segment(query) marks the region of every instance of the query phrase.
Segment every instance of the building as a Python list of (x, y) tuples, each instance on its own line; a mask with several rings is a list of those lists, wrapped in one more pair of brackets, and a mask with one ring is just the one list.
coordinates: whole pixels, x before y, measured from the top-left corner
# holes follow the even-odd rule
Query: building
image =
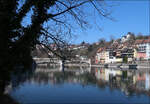
[(115, 63), (116, 62), (115, 51), (114, 53), (113, 49), (107, 49), (106, 52), (105, 59), (105, 63)]
[(134, 53), (134, 49), (131, 48), (133, 47), (127, 47), (123, 48), (121, 52), (121, 56), (123, 60), (126, 58), (127, 58), (127, 62), (132, 62), (133, 61)]
[(98, 63), (96, 64), (101, 63), (105, 63), (105, 61), (106, 53), (105, 48), (99, 48), (97, 51), (95, 59), (95, 63)]
[(133, 56), (135, 60), (137, 57), (137, 49), (136, 48), (132, 49), (134, 50)]
[(129, 40), (131, 36), (132, 35), (128, 33), (127, 35), (122, 37), (121, 40), (122, 44), (123, 43)]
[(139, 39), (141, 40), (136, 40), (135, 45), (136, 43), (137, 51), (137, 58), (138, 60), (142, 59), (146, 59), (146, 60), (150, 59), (150, 39)]
[[(104, 48), (99, 48), (99, 49), (96, 54), (96, 63), (121, 63), (123, 61), (121, 57), (121, 51), (117, 51), (117, 48), (115, 48), (111, 46), (107, 48), (106, 47)], [(118, 55), (120, 56), (117, 56)]]

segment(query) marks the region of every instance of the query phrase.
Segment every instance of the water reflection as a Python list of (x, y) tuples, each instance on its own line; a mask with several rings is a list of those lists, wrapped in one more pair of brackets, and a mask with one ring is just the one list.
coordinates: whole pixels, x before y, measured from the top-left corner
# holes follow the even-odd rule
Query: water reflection
[(2, 93), (7, 94), (9, 94), (12, 89), (14, 90), (18, 88), (19, 86), (25, 82), (30, 80), (30, 79), (33, 75), (36, 69), (36, 66), (34, 62), (33, 65), (28, 69), (14, 68), (16, 69), (9, 71), (10, 70), (6, 70), (7, 74), (3, 75), (3, 79), (6, 79), (1, 82), (6, 83), (6, 82), (8, 83), (3, 86), (4, 91), (3, 89)]
[(34, 74), (30, 80), (31, 82), (35, 82), (39, 84), (39, 85), (42, 84), (46, 84), (51, 83), (53, 85), (59, 85), (67, 82), (68, 83), (79, 83), (83, 85), (90, 83), (92, 83), (92, 80), (95, 81), (95, 76), (91, 74), (90, 73), (91, 69), (87, 67), (81, 68), (82, 67), (78, 68), (80, 67), (74, 68), (69, 68), (71, 69), (65, 68), (64, 70), (66, 71), (63, 71), (56, 67), (51, 67), (51, 69), (46, 67), (37, 67), (37, 69), (36, 69)]
[[(65, 90), (65, 87), (64, 89), (58, 88), (56, 86), (66, 86), (68, 87), (70, 83), (73, 87), (77, 85), (84, 88), (85, 87), (94, 86), (91, 88), (93, 91), (98, 88), (100, 90), (96, 92), (98, 92), (102, 94), (101, 96), (105, 96), (106, 98), (102, 99), (105, 100), (107, 99), (107, 96), (103, 95), (102, 91), (112, 96), (111, 93), (114, 91), (118, 91), (117, 93), (118, 95), (122, 93), (126, 96), (130, 97), (135, 96), (143, 96), (144, 94), (143, 100), (146, 99), (146, 103), (150, 102), (149, 101), (150, 91), (150, 71), (148, 70), (144, 71), (136, 70), (127, 70), (113, 69), (95, 68), (83, 67), (69, 68), (65, 68), (65, 71), (62, 72), (58, 67), (51, 67), (39, 66), (34, 70), (29, 70), (25, 72), (23, 72), (19, 70), (14, 73), (11, 74), (11, 79), (9, 84), (5, 89), (5, 93), (10, 93), (15, 99), (19, 100), (21, 99), (16, 98), (16, 96), (20, 96), (17, 92), (29, 89), (34, 85), (34, 88), (41, 86), (46, 89), (49, 90), (54, 88), (50, 87), (52, 86), (56, 87), (57, 89), (58, 90)], [(73, 94), (75, 98), (77, 96), (75, 90), (75, 89), (69, 93)], [(101, 95), (91, 95), (91, 98), (94, 97), (96, 98)], [(44, 97), (48, 96), (48, 97), (52, 96), (50, 92)], [(59, 97), (59, 95), (55, 95), (55, 101), (57, 101), (57, 97)], [(25, 95), (23, 96), (27, 96), (29, 95), (24, 92), (21, 93)], [(34, 96), (41, 96), (36, 94), (34, 91), (33, 93)], [(87, 98), (83, 97), (88, 95), (85, 95), (81, 97), (81, 98), (85, 99)], [(132, 100), (135, 101), (139, 99), (137, 98)], [(24, 98), (23, 102), (27, 101)], [(76, 87), (76, 89), (81, 89), (78, 87)], [(66, 94), (62, 94), (63, 97)], [(79, 93), (78, 97), (81, 94)], [(109, 91), (106, 90), (110, 89), (109, 90)], [(32, 99), (35, 100), (37, 99)]]
[(110, 88), (115, 89), (115, 88), (119, 89), (125, 93), (126, 95), (130, 96), (134, 94), (134, 93), (139, 94), (144, 94), (142, 93), (149, 95), (150, 97), (150, 71), (141, 72), (140, 70), (124, 70), (108, 69), (96, 69), (95, 72), (96, 79), (104, 82), (108, 84)]

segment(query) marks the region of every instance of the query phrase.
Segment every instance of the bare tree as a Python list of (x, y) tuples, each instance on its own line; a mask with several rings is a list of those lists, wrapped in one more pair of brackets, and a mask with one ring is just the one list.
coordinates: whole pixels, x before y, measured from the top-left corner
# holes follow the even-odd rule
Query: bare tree
[[(60, 57), (62, 57), (63, 51), (68, 45), (68, 41), (72, 36), (73, 31), (72, 28), (78, 26), (81, 28), (85, 28), (88, 24), (88, 22), (86, 18), (85, 19), (85, 15), (88, 10), (84, 10), (89, 8), (86, 7), (89, 6), (93, 7), (99, 15), (109, 19), (112, 19), (106, 7), (108, 6), (105, 0), (0, 0), (0, 34), (1, 35), (0, 42), (0, 66), (4, 66), (9, 64), (21, 62), (21, 63), (26, 64), (31, 58), (30, 54), (32, 49), (34, 49), (35, 45), (37, 44), (41, 44), (48, 48), (50, 51), (54, 53)], [(48, 46), (51, 42), (57, 45), (57, 50), (53, 50)]]

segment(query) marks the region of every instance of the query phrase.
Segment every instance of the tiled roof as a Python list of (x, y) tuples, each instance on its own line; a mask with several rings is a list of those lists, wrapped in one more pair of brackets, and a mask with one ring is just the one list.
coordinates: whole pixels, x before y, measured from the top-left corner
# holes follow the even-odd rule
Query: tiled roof
[(138, 39), (140, 40), (136, 40), (135, 43), (136, 44), (142, 44), (144, 39)]
[(147, 39), (142, 42), (144, 43), (150, 43), (150, 39)]
[(150, 43), (150, 38), (146, 39), (140, 39), (135, 41), (135, 44), (141, 44), (146, 43)]

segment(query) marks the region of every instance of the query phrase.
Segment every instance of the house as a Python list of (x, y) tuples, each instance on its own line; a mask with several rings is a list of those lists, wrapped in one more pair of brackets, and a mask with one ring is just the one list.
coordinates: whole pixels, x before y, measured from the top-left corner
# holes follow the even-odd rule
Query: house
[(133, 51), (132, 47), (124, 47), (121, 52), (121, 56), (124, 60), (125, 56), (127, 58), (127, 62), (132, 62), (133, 61), (134, 53), (134, 49)]
[(131, 36), (132, 35), (128, 33), (127, 35), (122, 37), (121, 40), (122, 44), (123, 43), (129, 40)]
[[(111, 63), (122, 62), (121, 53), (120, 51), (117, 51), (118, 44), (117, 43), (113, 43), (112, 45), (106, 47), (100, 48), (98, 50), (96, 54), (96, 55), (95, 59), (96, 58), (95, 62), (98, 63)], [(117, 56), (118, 55), (120, 56)]]
[(121, 39), (121, 41), (122, 43), (126, 41), (127, 41), (126, 36), (123, 36)]
[(99, 48), (97, 51), (95, 59), (96, 58), (95, 62), (96, 60), (96, 63), (114, 63), (115, 59), (115, 57), (113, 55), (113, 49), (104, 47), (103, 48)]
[(106, 50), (105, 61), (105, 63), (115, 63), (116, 60), (115, 53), (113, 50), (113, 49), (110, 48)]
[(137, 58), (138, 60), (143, 59), (147, 60), (150, 59), (150, 39), (139, 39), (141, 40), (136, 40), (135, 45), (136, 43), (137, 51)]
[(99, 48), (97, 51), (95, 59), (95, 63), (105, 63), (105, 56), (106, 58), (105, 54), (106, 56), (105, 48)]
[(88, 49), (89, 44), (87, 43), (81, 43), (83, 44), (74, 45), (76, 44), (69, 45), (68, 49), (69, 47), (69, 50), (77, 50), (84, 49)]
[(137, 49), (136, 48), (132, 49), (134, 50), (133, 56), (135, 60), (137, 57)]

